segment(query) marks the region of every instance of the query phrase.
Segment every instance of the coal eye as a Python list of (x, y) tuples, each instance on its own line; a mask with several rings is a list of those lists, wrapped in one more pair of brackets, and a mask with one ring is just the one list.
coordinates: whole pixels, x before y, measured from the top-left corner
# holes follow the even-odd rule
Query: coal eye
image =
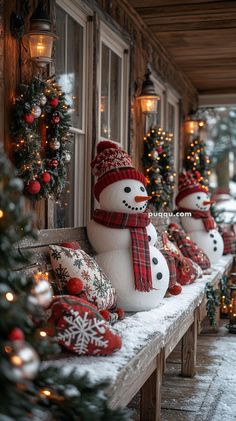
[(143, 193), (145, 190), (146, 189), (142, 186), (141, 185), (140, 189)]
[(126, 187), (125, 186), (124, 191), (127, 193), (131, 192), (131, 188), (130, 187)]
[(199, 196), (197, 196), (197, 199), (201, 199), (201, 197)]

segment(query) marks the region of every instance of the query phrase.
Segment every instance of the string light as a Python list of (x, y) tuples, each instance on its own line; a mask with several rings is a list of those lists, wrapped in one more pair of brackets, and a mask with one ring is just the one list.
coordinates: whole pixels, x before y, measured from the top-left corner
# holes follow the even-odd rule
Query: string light
[(0, 209), (0, 218), (3, 218), (4, 217), (4, 213), (3, 210)]
[(7, 301), (12, 302), (14, 299), (14, 294), (11, 292), (7, 292), (5, 295)]

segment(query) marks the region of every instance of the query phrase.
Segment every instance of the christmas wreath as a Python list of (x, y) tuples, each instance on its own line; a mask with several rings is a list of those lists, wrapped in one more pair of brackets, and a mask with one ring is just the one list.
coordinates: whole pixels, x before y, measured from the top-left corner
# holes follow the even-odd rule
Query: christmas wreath
[(11, 128), (12, 137), (14, 141), (14, 161), (18, 171), (18, 175), (24, 180), (24, 191), (27, 196), (34, 200), (44, 199), (50, 197), (58, 198), (65, 187), (67, 183), (67, 176), (66, 165), (71, 161), (71, 156), (69, 152), (70, 140), (70, 115), (68, 111), (69, 106), (66, 102), (64, 94), (54, 78), (49, 79), (45, 81), (36, 77), (34, 77), (30, 85), (21, 85), (19, 94), (16, 99), (14, 107)]

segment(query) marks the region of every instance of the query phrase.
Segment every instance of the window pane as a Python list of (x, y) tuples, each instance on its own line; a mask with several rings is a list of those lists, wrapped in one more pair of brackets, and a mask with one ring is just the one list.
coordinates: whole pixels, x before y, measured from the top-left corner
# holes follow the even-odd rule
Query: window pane
[(101, 136), (108, 139), (109, 137), (108, 113), (108, 101), (109, 79), (109, 72), (110, 68), (109, 63), (109, 48), (103, 44), (102, 45), (102, 49), (101, 82), (101, 95), (100, 104), (101, 126)]
[(111, 68), (110, 73), (110, 138), (116, 141), (120, 141), (120, 124), (121, 112), (120, 108), (121, 102), (121, 58), (116, 55), (112, 50), (110, 53), (110, 58), (111, 62), (110, 67)]
[(73, 138), (68, 150), (71, 154), (71, 160), (67, 167), (68, 175), (67, 180), (68, 178), (68, 183), (63, 193), (58, 201), (55, 206), (54, 211), (54, 215), (55, 227), (58, 228), (70, 227), (74, 226), (74, 194), (75, 170), (75, 138)]
[(57, 32), (60, 36), (56, 46), (56, 73), (59, 83), (66, 94), (66, 99), (71, 107), (72, 126), (76, 128), (82, 129), (82, 115), (83, 107), (82, 94), (83, 72), (83, 27), (68, 15), (59, 7), (57, 7), (57, 17), (56, 26)]

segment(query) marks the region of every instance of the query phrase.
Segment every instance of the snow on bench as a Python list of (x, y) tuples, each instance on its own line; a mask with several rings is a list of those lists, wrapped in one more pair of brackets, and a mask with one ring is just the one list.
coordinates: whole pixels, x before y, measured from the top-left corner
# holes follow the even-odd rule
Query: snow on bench
[(232, 266), (233, 258), (232, 254), (222, 257), (218, 263), (212, 268), (212, 273), (204, 276), (194, 283), (183, 287), (181, 295), (164, 298), (163, 302), (155, 309), (126, 316), (124, 320), (117, 323), (114, 328), (122, 337), (123, 344), (122, 349), (110, 356), (102, 357), (77, 357), (74, 355), (49, 362), (47, 364), (59, 366), (63, 373), (67, 374), (71, 372), (81, 375), (87, 374), (92, 382), (108, 380), (111, 385), (108, 392), (111, 397), (111, 405), (114, 406), (120, 405), (125, 406), (149, 377), (155, 369), (157, 355), (164, 349), (166, 358), (193, 323), (195, 319), (194, 313), (203, 301), (205, 294), (205, 287), (208, 282), (213, 285), (218, 282), (223, 274), (228, 272)]

